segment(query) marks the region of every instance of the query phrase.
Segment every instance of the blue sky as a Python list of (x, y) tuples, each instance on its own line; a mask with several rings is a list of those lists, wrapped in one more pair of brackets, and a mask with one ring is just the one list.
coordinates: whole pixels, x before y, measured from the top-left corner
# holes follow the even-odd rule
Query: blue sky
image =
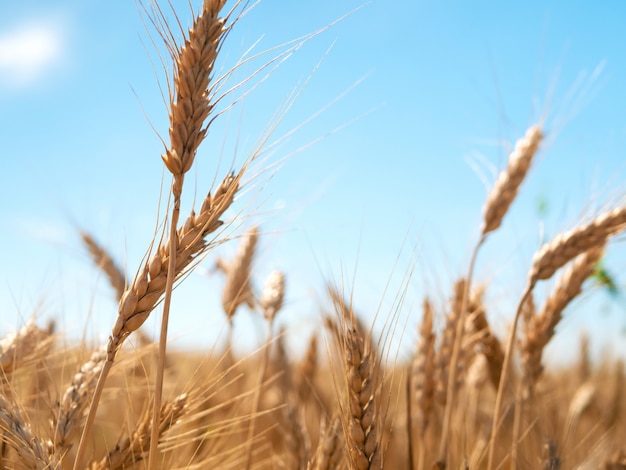
[[(531, 123), (545, 120), (547, 139), (521, 193), (501, 229), (491, 237), (477, 264), (477, 280), (489, 281), (490, 316), (497, 331), (504, 333), (542, 230), (548, 237), (573, 226), (580, 217), (623, 195), (626, 159), (626, 56), (623, 52), (626, 6), (619, 2), (526, 2), (514, 6), (505, 2), (451, 3), (396, 0), (299, 2), (264, 0), (237, 24), (224, 45), (220, 66), (227, 67), (252, 45), (260, 52), (315, 31), (356, 8), (363, 7), (302, 46), (242, 103), (217, 122), (186, 181), (184, 208), (203, 196), (214, 176), (223, 177), (231, 162), (241, 163), (271, 117), (294, 90), (310, 79), (270, 140), (278, 139), (325, 107), (323, 113), (277, 145), (268, 162), (290, 155), (277, 171), (260, 175), (240, 199), (238, 208), (249, 213), (243, 228), (259, 223), (263, 232), (255, 280), (259, 287), (272, 268), (285, 270), (288, 284), (287, 305), (281, 319), (298, 338), (318, 326), (325, 279), (344, 279), (359, 311), (371, 320), (382, 298), (381, 317), (387, 317), (408, 268), (414, 268), (400, 320), (406, 348), (414, 340), (424, 291), (443, 306), (453, 278), (464, 272), (480, 226), (482, 203), (497, 171), (505, 167), (508, 150)], [(0, 137), (2, 145), (0, 232), (3, 260), (0, 269), (1, 332), (13, 331), (37, 310), (41, 319), (56, 318), (69, 338), (105, 339), (117, 313), (112, 293), (78, 242), (77, 227), (88, 230), (133, 273), (153, 236), (162, 175), (160, 135), (167, 135), (167, 114), (160, 94), (164, 76), (158, 54), (144, 25), (145, 17), (135, 2), (58, 1), (0, 2)], [(237, 248), (234, 241), (213, 254), (175, 293), (171, 335), (179, 345), (204, 346), (213, 342), (225, 324), (218, 304), (222, 278), (203, 274), (218, 255), (229, 256)], [(568, 358), (582, 330), (590, 331), (597, 352), (610, 342), (616, 350), (625, 350), (626, 301), (598, 291), (572, 306), (550, 354)], [(242, 342), (249, 345), (262, 323), (244, 311), (236, 321)], [(623, 245), (618, 243), (608, 252), (607, 267), (617, 274), (626, 266)], [(187, 1), (173, 1), (183, 24), (191, 22)], [(232, 79), (241, 81), (253, 67), (241, 69)], [(547, 212), (539, 215), (537, 206), (547, 201)], [(146, 324), (155, 329), (157, 314)], [(539, 297), (550, 287), (539, 286)]]

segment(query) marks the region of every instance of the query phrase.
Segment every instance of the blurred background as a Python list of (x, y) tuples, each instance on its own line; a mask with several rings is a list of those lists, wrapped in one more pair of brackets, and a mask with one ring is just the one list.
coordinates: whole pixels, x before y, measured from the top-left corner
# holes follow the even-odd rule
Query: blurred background
[[(626, 3), (525, 2), (514, 6), (500, 2), (448, 5), (441, 2), (396, 0), (299, 2), (263, 0), (239, 20), (223, 44), (216, 75), (232, 68), (242, 56), (261, 55), (234, 70), (223, 90), (246, 79), (273, 58), (279, 58), (230, 96), (243, 98), (215, 122), (185, 182), (183, 216), (232, 168), (238, 168), (260, 141), (267, 139), (266, 149), (229, 217), (238, 217), (229, 235), (235, 238), (212, 252), (174, 293), (170, 332), (173, 348), (207, 348), (224, 340), (227, 326), (220, 302), (223, 277), (213, 270), (218, 257), (229, 258), (237, 251), (238, 236), (257, 223), (262, 233), (253, 274), (257, 291), (273, 268), (286, 272), (287, 302), (277, 321), (288, 328), (288, 344), (299, 352), (312, 330), (322, 329), (322, 313), (330, 309), (325, 290), (328, 282), (339, 286), (368, 324), (396, 323), (389, 354), (404, 357), (415, 343), (423, 295), (431, 297), (443, 313), (454, 280), (465, 273), (472, 247), (477, 242), (484, 199), (517, 139), (534, 123), (543, 122), (546, 138), (520, 194), (499, 231), (491, 235), (478, 260), (475, 281), (487, 283), (487, 312), (496, 332), (503, 338), (524, 285), (532, 257), (540, 243), (609, 205), (623, 201), (626, 158), (626, 56), (623, 52)], [(172, 68), (165, 48), (150, 20), (150, 3), (64, 0), (0, 3), (0, 184), (3, 202), (0, 206), (0, 335), (16, 330), (35, 314), (41, 323), (54, 318), (68, 343), (85, 339), (98, 345), (106, 339), (117, 313), (114, 293), (80, 241), (80, 229), (96, 237), (132, 278), (163, 217), (169, 183), (160, 158), (168, 129), (166, 75)], [(549, 362), (560, 363), (576, 357), (581, 333), (589, 334), (594, 355), (626, 353), (626, 251), (619, 239), (609, 249), (603, 264), (605, 277), (588, 283), (589, 291), (569, 307), (546, 354)], [(236, 349), (243, 351), (256, 347), (266, 333), (261, 316), (242, 307), (235, 319)], [(181, 26), (187, 30), (193, 18), (188, 1), (171, 0)], [(176, 38), (182, 37), (169, 5), (161, 3)], [(159, 311), (146, 322), (145, 333), (156, 336)], [(538, 301), (550, 292), (549, 282), (537, 287)], [(319, 31), (301, 44), (297, 39)], [(278, 123), (268, 136), (268, 124)], [(226, 109), (228, 97), (217, 108)]]

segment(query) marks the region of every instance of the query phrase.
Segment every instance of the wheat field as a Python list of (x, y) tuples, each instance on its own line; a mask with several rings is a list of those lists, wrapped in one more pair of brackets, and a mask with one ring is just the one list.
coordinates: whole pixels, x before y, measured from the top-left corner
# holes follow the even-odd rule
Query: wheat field
[[(497, 335), (490, 324), (485, 297), (490, 285), (475, 277), (475, 263), (488, 239), (503, 223), (545, 141), (546, 122), (537, 122), (521, 134), (483, 204), (480, 233), (464, 275), (446, 288), (448, 305), (440, 307), (435, 295), (423, 297), (419, 324), (402, 326), (392, 313), (380, 333), (353, 306), (352, 294), (339, 283), (327, 282), (327, 308), (319, 311), (319, 326), (309, 339), (303, 357), (292, 356), (284, 342), (293, 332), (277, 327), (290, 281), (288, 272), (271, 271), (259, 292), (254, 287), (259, 265), (254, 263), (264, 226), (247, 226), (246, 207), (238, 207), (237, 195), (248, 190), (249, 176), (263, 177), (263, 165), (270, 165), (263, 152), (264, 139), (240, 166), (221, 174), (189, 214), (181, 210), (181, 198), (189, 189), (188, 173), (216, 115), (216, 104), (235, 98), (220, 85), (226, 72), (214, 70), (215, 61), (246, 4), (225, 8), (225, 0), (204, 0), (180, 43), (158, 8), (147, 15), (171, 55), (173, 66), (168, 83), (169, 128), (160, 162), (166, 174), (166, 215), (140, 263), (125, 272), (92, 232), (81, 231), (82, 247), (110, 284), (119, 306), (104, 345), (72, 344), (61, 338), (54, 325), (33, 320), (0, 341), (0, 469), (332, 469), (626, 469), (624, 365), (619, 359), (592, 366), (585, 337), (565, 368), (547, 370), (543, 357), (567, 306), (589, 287), (609, 243), (626, 229), (626, 205), (619, 201), (542, 244), (528, 263), (525, 287), (515, 302), (506, 336)], [(180, 351), (168, 346), (168, 317), (185, 314), (170, 308), (177, 287), (201, 263), (213, 264), (221, 276), (221, 301), (228, 338), (218, 347), (199, 352)], [(233, 320), (243, 308), (253, 311), (266, 325), (264, 345), (248, 354), (236, 354)], [(403, 329), (414, 329), (416, 340), (409, 358), (395, 356), (390, 338)], [(553, 279), (554, 289), (541, 303), (534, 300), (537, 285)], [(238, 246), (231, 259), (218, 259), (213, 250), (224, 243)], [(161, 334), (154, 339), (143, 330), (144, 322), (157, 316)]]

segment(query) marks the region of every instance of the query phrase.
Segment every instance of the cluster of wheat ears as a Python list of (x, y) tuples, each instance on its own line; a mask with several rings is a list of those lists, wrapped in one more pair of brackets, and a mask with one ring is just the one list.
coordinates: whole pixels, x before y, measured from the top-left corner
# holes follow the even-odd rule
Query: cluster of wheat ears
[[(610, 238), (626, 229), (626, 206), (619, 204), (540, 246), (533, 259), (506, 339), (496, 338), (488, 322), (483, 297), (486, 287), (473, 281), (474, 262), (488, 235), (499, 228), (543, 141), (543, 124), (534, 125), (520, 138), (484, 203), (481, 233), (465, 275), (454, 284), (447, 312), (437, 312), (431, 299), (425, 297), (418, 339), (411, 361), (384, 362), (388, 340), (379, 338), (357, 318), (347, 295), (334, 287), (327, 289), (334, 313), (320, 316), (327, 331), (324, 341), (315, 333), (302, 360), (290, 360), (283, 344), (285, 332), (274, 330), (274, 320), (282, 307), (285, 290), (285, 273), (273, 272), (258, 296), (252, 287), (253, 261), (259, 230), (256, 226), (243, 235), (239, 252), (231, 261), (217, 263), (226, 280), (221, 303), (229, 322), (243, 304), (263, 314), (268, 324), (267, 343), (252, 355), (237, 358), (229, 349), (201, 354), (166, 351), (168, 319), (173, 288), (222, 238), (226, 211), (232, 206), (254, 154), (238, 170), (227, 174), (205, 197), (198, 210), (180, 221), (180, 204), (186, 176), (214, 117), (214, 105), (222, 98), (212, 71), (223, 40), (236, 21), (234, 10), (223, 12), (224, 0), (205, 0), (181, 46), (175, 44), (161, 15), (153, 22), (170, 48), (175, 68), (170, 83), (169, 136), (161, 159), (171, 176), (168, 221), (130, 280), (112, 258), (88, 232), (80, 235), (98, 267), (107, 275), (120, 303), (107, 343), (98, 348), (60, 346), (53, 327), (41, 328), (33, 321), (0, 342), (0, 468), (31, 469), (211, 468), (370, 469), (497, 468), (543, 469), (576, 468), (626, 469), (626, 426), (622, 408), (623, 363), (591, 368), (585, 341), (569, 369), (548, 374), (542, 367), (542, 353), (568, 304), (581, 293), (585, 280), (592, 275)], [(162, 309), (161, 338), (153, 343), (139, 328), (159, 305)], [(560, 278), (540, 309), (535, 306), (533, 291), (538, 282), (550, 279), (559, 271)], [(438, 335), (433, 327), (435, 315), (445, 313), (445, 323)], [(129, 336), (136, 339), (131, 347), (122, 348)]]

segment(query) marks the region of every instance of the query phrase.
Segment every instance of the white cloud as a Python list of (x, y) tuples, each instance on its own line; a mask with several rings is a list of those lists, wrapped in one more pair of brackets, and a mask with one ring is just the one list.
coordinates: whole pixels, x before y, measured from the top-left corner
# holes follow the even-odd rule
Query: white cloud
[(39, 23), (23, 25), (9, 32), (0, 33), (0, 76), (3, 82), (19, 86), (26, 86), (31, 84), (44, 76), (47, 71), (60, 60), (62, 52), (62, 35), (60, 29), (52, 24)]

